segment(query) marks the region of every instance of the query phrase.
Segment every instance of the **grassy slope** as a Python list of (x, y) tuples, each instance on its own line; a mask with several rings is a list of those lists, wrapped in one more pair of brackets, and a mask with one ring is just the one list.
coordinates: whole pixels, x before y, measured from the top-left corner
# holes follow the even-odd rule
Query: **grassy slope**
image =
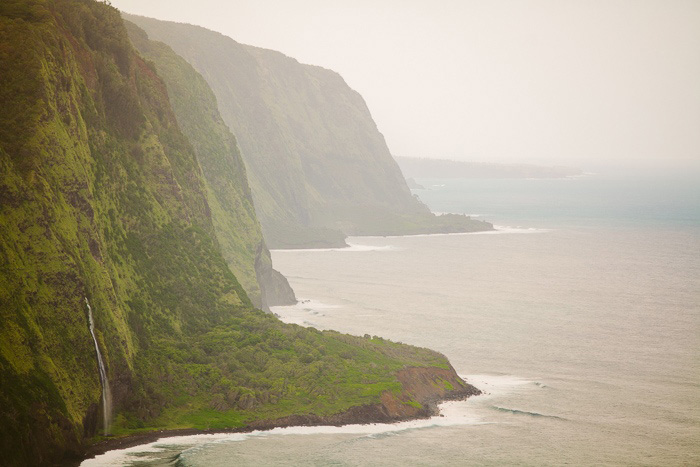
[[(295, 303), (294, 295), (286, 280), (273, 270), (269, 252), (263, 241), (262, 232), (256, 216), (243, 162), (235, 138), (219, 115), (216, 98), (204, 79), (186, 61), (176, 54), (165, 44), (149, 40), (145, 32), (132, 23), (126, 22), (131, 41), (142, 56), (153, 63), (166, 84), (170, 101), (181, 128), (190, 141), (201, 165), (207, 188), (209, 203), (217, 236), (226, 261), (256, 306)], [(274, 297), (263, 297), (266, 289), (282, 288), (286, 290), (286, 303), (274, 303)]]
[(289, 247), (338, 242), (338, 231), (348, 234), (389, 234), (484, 230), (492, 226), (460, 216), (453, 216), (437, 219), (410, 192), (361, 96), (350, 88), (337, 73), (318, 67), (303, 65), (281, 53), (240, 44), (229, 38), (203, 28), (133, 16), (126, 16), (145, 30), (152, 38), (165, 42), (192, 64), (207, 80), (217, 97), (223, 118), (237, 136), (250, 175), (253, 194), (266, 239), (273, 247)]
[(153, 68), (133, 52), (117, 10), (92, 0), (6, 0), (0, 3), (0, 214), (0, 453), (5, 465), (47, 463), (80, 451), (80, 445), (99, 433), (101, 391), (94, 349), (88, 328), (84, 296), (89, 298), (94, 312), (98, 341), (105, 359), (115, 405), (114, 432), (121, 434), (157, 428), (194, 427), (234, 427), (261, 418), (273, 418), (295, 413), (334, 413), (358, 404), (378, 401), (380, 393), (401, 388), (394, 373), (406, 365), (447, 367), (445, 358), (433, 352), (374, 339), (357, 338), (286, 325), (254, 308), (222, 256), (210, 216), (206, 185), (193, 149), (179, 129), (164, 86)]

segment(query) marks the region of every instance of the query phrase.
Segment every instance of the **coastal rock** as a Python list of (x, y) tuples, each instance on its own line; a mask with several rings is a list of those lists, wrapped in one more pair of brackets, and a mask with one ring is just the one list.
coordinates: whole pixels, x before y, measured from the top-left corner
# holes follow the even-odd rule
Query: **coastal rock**
[(406, 180), (408, 187), (413, 190), (414, 189), (425, 189), (425, 187), (417, 182), (414, 178), (410, 177), (409, 176)]

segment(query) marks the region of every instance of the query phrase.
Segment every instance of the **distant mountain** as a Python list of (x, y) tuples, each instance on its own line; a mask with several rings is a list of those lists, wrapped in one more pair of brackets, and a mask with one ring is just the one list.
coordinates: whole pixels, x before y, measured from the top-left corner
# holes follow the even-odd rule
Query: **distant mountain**
[(484, 230), (491, 229), (492, 225), (459, 216), (435, 216), (419, 201), (413, 197), (362, 97), (350, 88), (336, 72), (314, 66), (304, 65), (278, 52), (240, 44), (230, 38), (200, 27), (129, 15), (123, 16), (144, 29), (152, 39), (164, 42), (185, 59), (207, 80), (217, 98), (222, 117), (238, 139), (247, 168), (256, 209), (266, 240), (271, 247), (297, 247), (342, 245), (346, 234), (401, 234)]
[(470, 162), (441, 159), (398, 157), (394, 157), (398, 163), (404, 175), (408, 178), (519, 178), (564, 178), (583, 174), (582, 170), (575, 168), (560, 166), (554, 166), (550, 167), (526, 164), (503, 164)]

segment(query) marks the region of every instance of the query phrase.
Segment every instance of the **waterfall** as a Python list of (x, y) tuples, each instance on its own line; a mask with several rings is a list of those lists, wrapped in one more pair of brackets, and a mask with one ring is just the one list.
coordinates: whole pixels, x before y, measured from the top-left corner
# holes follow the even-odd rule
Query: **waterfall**
[(104, 434), (108, 436), (110, 429), (112, 406), (111, 394), (108, 382), (106, 371), (102, 357), (95, 334), (94, 324), (92, 310), (87, 297), (84, 298), (88, 309), (89, 327), (90, 331), (95, 347), (99, 369), (99, 372), (102, 389), (103, 417)]

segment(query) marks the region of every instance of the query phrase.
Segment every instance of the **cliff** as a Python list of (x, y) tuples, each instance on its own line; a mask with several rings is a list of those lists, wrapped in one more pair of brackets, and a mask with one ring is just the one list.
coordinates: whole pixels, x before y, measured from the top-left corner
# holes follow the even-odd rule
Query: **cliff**
[(221, 258), (211, 221), (202, 175), (188, 140), (181, 134), (167, 99), (167, 91), (151, 67), (132, 51), (117, 10), (92, 1), (4, 1), (0, 5), (0, 175), (0, 445), (4, 464), (34, 464), (78, 452), (82, 440), (95, 434), (101, 419), (101, 385), (87, 315), (86, 296), (93, 307), (97, 340), (105, 361), (116, 408), (130, 405), (151, 411), (158, 406), (149, 400), (147, 376), (138, 369), (161, 337), (170, 339), (222, 320), (227, 314), (250, 308), (250, 300)]
[(269, 251), (266, 247), (255, 211), (245, 169), (235, 137), (220, 117), (215, 96), (201, 75), (165, 44), (149, 40), (145, 32), (132, 23), (125, 22), (132, 43), (142, 57), (154, 64), (159, 75), (166, 84), (169, 99), (181, 130), (191, 143), (202, 169), (216, 235), (225, 259), (255, 305), (265, 309), (269, 306), (295, 304), (296, 300), (293, 292), (286, 279), (273, 269)]
[(344, 235), (383, 235), (490, 230), (492, 225), (460, 216), (435, 216), (411, 194), (398, 166), (391, 156), (383, 137), (377, 128), (363, 99), (335, 72), (315, 66), (303, 65), (281, 53), (240, 44), (227, 37), (200, 27), (126, 15), (124, 16), (145, 30), (152, 39), (165, 42), (202, 74), (216, 95), (223, 119), (237, 136), (248, 171), (254, 200), (267, 242), (274, 248), (342, 245)]
[[(386, 392), (400, 393), (404, 385), (396, 374), (407, 367), (446, 369), (449, 364), (442, 354), (378, 339), (360, 338), (283, 324), (270, 314), (256, 310), (223, 255), (210, 201), (216, 190), (190, 140), (183, 133), (165, 83), (159, 78), (157, 67), (147, 62), (132, 48), (119, 12), (107, 4), (88, 0), (6, 0), (0, 3), (0, 344), (0, 457), (4, 466), (48, 464), (78, 457), (107, 430), (116, 437), (162, 429), (228, 429), (249, 426), (257, 420), (312, 414), (325, 417), (354, 407), (379, 403)], [(103, 367), (112, 398), (104, 398), (99, 365)], [(244, 230), (255, 224), (248, 205), (239, 217), (250, 219)], [(245, 186), (231, 186), (231, 192), (245, 193)], [(94, 318), (94, 341), (90, 323)]]

